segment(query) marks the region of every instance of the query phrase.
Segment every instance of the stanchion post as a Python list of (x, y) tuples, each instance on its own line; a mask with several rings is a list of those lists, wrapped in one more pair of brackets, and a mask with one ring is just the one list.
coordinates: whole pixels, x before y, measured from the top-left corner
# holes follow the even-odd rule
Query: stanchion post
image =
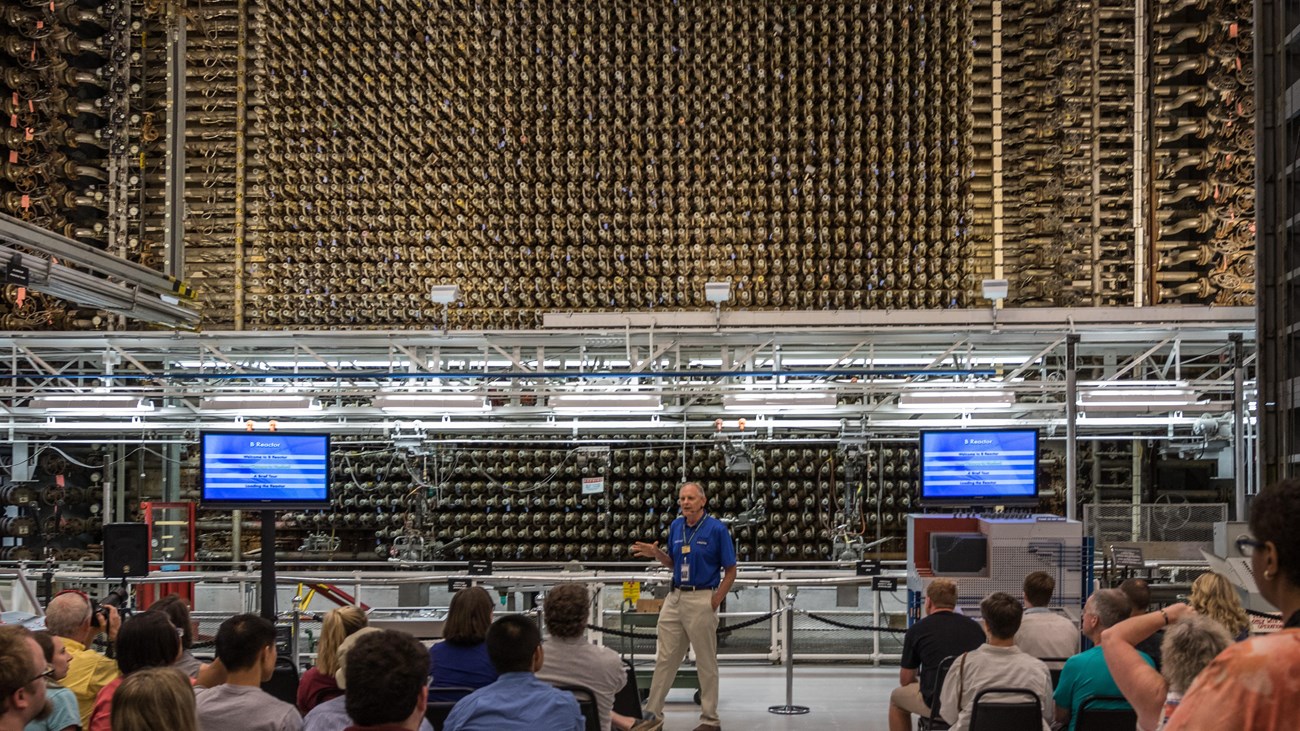
[[(879, 628), (881, 625), (881, 611), (882, 607), (881, 592), (872, 591), (872, 605), (873, 609), (872, 620), (872, 627)], [(880, 666), (880, 644), (881, 634), (879, 629), (874, 629), (872, 633), (873, 654), (872, 652), (873, 664), (876, 668)]]
[(794, 604), (797, 588), (791, 588), (789, 593), (786, 597), (786, 604), (784, 613), (784, 646), (786, 678), (786, 703), (782, 705), (772, 706), (767, 709), (771, 713), (781, 715), (801, 715), (810, 713), (809, 707), (793, 705), (793, 690), (794, 656), (793, 640)]

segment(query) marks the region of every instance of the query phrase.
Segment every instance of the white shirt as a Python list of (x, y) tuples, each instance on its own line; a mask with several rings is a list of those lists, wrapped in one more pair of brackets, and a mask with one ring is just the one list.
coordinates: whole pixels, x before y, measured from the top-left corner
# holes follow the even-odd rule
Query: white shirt
[[(951, 731), (969, 731), (974, 699), (980, 690), (993, 687), (1022, 688), (1033, 692), (1039, 701), (1043, 718), (1042, 731), (1050, 731), (1050, 723), (1054, 718), (1054, 707), (1050, 674), (1045, 664), (1014, 647), (999, 647), (986, 644), (957, 659), (951, 667), (942, 687), (940, 713), (951, 726)], [(1011, 703), (1028, 699), (1024, 696), (1001, 696), (997, 698), (986, 697), (983, 703), (1003, 701)]]
[(1020, 628), (1015, 637), (1015, 645), (1027, 654), (1040, 659), (1049, 658), (1068, 659), (1079, 652), (1081, 632), (1078, 626), (1066, 616), (1045, 607), (1031, 607), (1024, 611)]

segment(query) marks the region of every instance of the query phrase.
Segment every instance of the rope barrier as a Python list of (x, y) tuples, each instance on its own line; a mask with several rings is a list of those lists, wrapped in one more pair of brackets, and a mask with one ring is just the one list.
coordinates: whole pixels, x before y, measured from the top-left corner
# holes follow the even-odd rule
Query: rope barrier
[[(657, 634), (614, 629), (609, 627), (603, 627), (588, 623), (587, 628), (607, 634), (633, 639), (652, 640), (658, 640)], [(785, 609), (783, 608), (771, 612), (763, 616), (755, 617), (740, 623), (732, 625), (720, 626), (717, 631), (718, 636), (725, 636), (730, 633), (738, 630), (747, 628), (768, 620)]]
[(906, 633), (905, 629), (875, 626), (861, 626), (849, 624), (830, 619), (826, 617), (809, 612), (805, 612), (805, 616), (820, 622), (843, 629), (873, 632), (875, 631), (897, 633)]

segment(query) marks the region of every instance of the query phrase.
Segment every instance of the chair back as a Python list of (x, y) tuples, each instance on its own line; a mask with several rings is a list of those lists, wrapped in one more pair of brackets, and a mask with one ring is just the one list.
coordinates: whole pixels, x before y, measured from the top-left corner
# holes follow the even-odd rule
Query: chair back
[(1038, 658), (1047, 665), (1051, 677), (1052, 689), (1055, 691), (1062, 673), (1063, 667), (1068, 658), (1052, 658)]
[(275, 667), (271, 678), (260, 685), (263, 691), (282, 701), (296, 705), (299, 682), (299, 676), (298, 669), (289, 657), (277, 655)]
[[(1124, 697), (1110, 696), (1094, 696), (1087, 699), (1081, 704), (1075, 724), (1076, 731), (1134, 731), (1137, 727), (1137, 715)], [(1099, 708), (1093, 707), (1103, 703), (1110, 705), (1124, 705), (1126, 708)]]
[(602, 731), (595, 693), (586, 687), (574, 685), (562, 685), (558, 684), (554, 686), (560, 690), (572, 693), (577, 701), (581, 712), (585, 720), (585, 731)]
[(944, 683), (951, 668), (958, 656), (949, 656), (941, 660), (937, 668), (933, 686), (931, 690), (930, 715), (918, 721), (918, 728), (922, 731), (944, 731), (950, 727), (940, 714), (941, 696)]
[[(1042, 731), (1044, 720), (1040, 702), (1036, 694), (1026, 688), (990, 687), (979, 691), (973, 700), (970, 731)], [(1003, 695), (1012, 696), (1019, 700), (996, 701), (986, 697), (992, 695)]]
[(635, 669), (629, 661), (624, 660), (626, 671), (626, 681), (623, 687), (615, 695), (613, 702), (613, 711), (625, 716), (638, 720), (642, 719), (641, 698)]
[(428, 721), (435, 731), (443, 731), (448, 716), (456, 704), (456, 702), (446, 701), (431, 701), (427, 703), (425, 716)]
[[(442, 731), (448, 716), (458, 701), (452, 700), (430, 700), (427, 704), (425, 716), (435, 731)], [(457, 695), (462, 698), (473, 692), (473, 688), (457, 686), (435, 686), (429, 688), (430, 693), (444, 693), (448, 695)]]

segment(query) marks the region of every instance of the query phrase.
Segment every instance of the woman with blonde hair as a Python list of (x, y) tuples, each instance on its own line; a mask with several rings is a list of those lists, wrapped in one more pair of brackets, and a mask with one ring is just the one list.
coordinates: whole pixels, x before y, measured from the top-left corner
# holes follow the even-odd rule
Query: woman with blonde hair
[(142, 669), (124, 678), (114, 694), (111, 716), (111, 728), (115, 731), (198, 731), (195, 696), (190, 680), (178, 670), (172, 667), (165, 666)]
[(1189, 603), (1197, 613), (1208, 617), (1222, 624), (1236, 641), (1242, 641), (1249, 636), (1249, 620), (1235, 589), (1227, 579), (1217, 573), (1207, 572), (1193, 582)]
[(296, 699), (296, 706), (304, 715), (321, 703), (343, 695), (344, 691), (340, 689), (335, 679), (338, 668), (338, 648), (346, 638), (368, 624), (367, 615), (356, 606), (343, 606), (325, 614), (318, 646), (315, 666), (304, 673), (299, 684)]

